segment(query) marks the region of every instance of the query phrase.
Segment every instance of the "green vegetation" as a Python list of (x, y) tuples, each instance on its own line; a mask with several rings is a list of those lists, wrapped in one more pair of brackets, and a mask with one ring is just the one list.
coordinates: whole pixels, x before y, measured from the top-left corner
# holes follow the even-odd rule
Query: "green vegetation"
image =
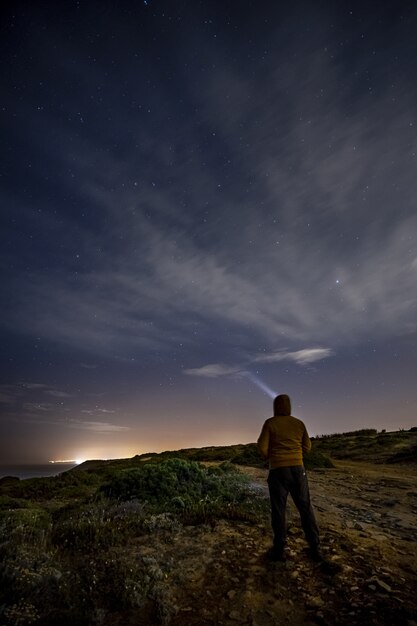
[(364, 429), (351, 432), (321, 436), (314, 439), (313, 448), (314, 452), (322, 453), (336, 459), (346, 459), (379, 463), (413, 463), (417, 462), (417, 433), (413, 428), (408, 431), (401, 430), (392, 432), (381, 431), (379, 434), (376, 429)]
[(207, 467), (195, 462), (182, 459), (157, 460), (138, 464), (132, 468), (122, 468), (126, 462), (112, 468), (107, 464), (85, 471), (71, 471), (59, 477), (5, 482), (0, 486), (0, 536), (0, 624), (7, 626), (37, 624), (45, 626), (100, 623), (106, 616), (135, 608), (145, 612), (150, 611), (163, 624), (171, 619), (174, 610), (163, 583), (173, 564), (158, 562), (141, 551), (140, 546), (154, 540), (156, 536), (166, 537), (168, 542), (185, 525), (206, 524), (211, 525), (224, 518), (258, 523), (261, 506), (256, 504), (256, 497), (248, 487), (248, 479), (230, 461)]
[[(255, 493), (239, 466), (266, 467), (254, 443), (182, 450), (109, 461), (89, 461), (58, 477), (19, 481), (8, 478), (0, 482), (0, 626), (26, 626), (30, 624), (53, 626), (123, 623), (123, 615), (139, 611), (143, 622), (168, 624), (177, 610), (165, 582), (175, 571), (175, 561), (159, 561), (146, 550), (150, 545), (157, 546), (161, 541), (170, 546), (186, 526), (205, 525), (209, 530), (220, 520), (234, 520), (248, 524), (258, 524), (269, 517), (269, 501)], [(316, 438), (313, 442), (313, 451), (304, 459), (307, 469), (332, 467), (331, 457), (386, 462), (416, 462), (417, 434), (416, 430), (387, 433), (364, 429), (360, 431)]]
[[(126, 469), (138, 467), (151, 462), (156, 463), (172, 459), (177, 459), (205, 463), (227, 462), (234, 465), (267, 468), (269, 464), (260, 456), (255, 443), (226, 446), (216, 446), (197, 448), (182, 449), (175, 451), (167, 451), (160, 453), (146, 453), (132, 458), (112, 461), (87, 461), (70, 472), (93, 472), (102, 475), (118, 469)], [(331, 461), (322, 451), (318, 452), (314, 449), (305, 457), (304, 462), (307, 469), (314, 469), (320, 467), (332, 467)]]

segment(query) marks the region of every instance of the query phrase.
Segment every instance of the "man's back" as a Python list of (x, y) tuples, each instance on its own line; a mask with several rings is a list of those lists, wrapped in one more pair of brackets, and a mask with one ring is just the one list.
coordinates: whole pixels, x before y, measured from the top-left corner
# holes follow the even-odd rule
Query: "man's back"
[(270, 468), (295, 466), (303, 464), (303, 453), (308, 452), (311, 448), (311, 443), (307, 433), (306, 427), (302, 421), (290, 415), (278, 415), (268, 419), (265, 423), (258, 441), (258, 447), (262, 455), (269, 459)]

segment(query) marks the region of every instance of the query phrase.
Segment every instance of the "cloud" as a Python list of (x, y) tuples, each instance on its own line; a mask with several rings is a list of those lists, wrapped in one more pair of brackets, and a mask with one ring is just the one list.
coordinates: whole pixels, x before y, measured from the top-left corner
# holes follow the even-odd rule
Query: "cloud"
[(74, 395), (67, 392), (66, 392), (54, 389), (45, 389), (44, 393), (59, 398), (70, 398)]
[(22, 407), (24, 411), (33, 412), (39, 412), (37, 411), (44, 412), (51, 412), (56, 410), (56, 406), (55, 405), (50, 403), (34, 402), (25, 402)]
[(14, 395), (5, 393), (0, 391), (0, 404), (14, 404), (15, 400), (16, 399)]
[(32, 383), (25, 382), (21, 383), (21, 386), (26, 389), (31, 390), (45, 389), (49, 386), (47, 384), (41, 383)]
[(196, 368), (186, 369), (182, 372), (187, 375), (204, 377), (209, 378), (215, 378), (234, 375), (248, 376), (253, 377), (254, 375), (246, 370), (254, 364), (259, 363), (274, 363), (282, 361), (293, 361), (298, 364), (304, 366), (320, 360), (322, 360), (334, 355), (333, 349), (325, 348), (308, 348), (295, 351), (290, 351), (280, 350), (275, 352), (263, 354), (247, 360), (243, 365), (227, 365), (219, 363), (210, 364)]
[(334, 355), (333, 349), (325, 348), (309, 348), (296, 351), (279, 351), (259, 356), (255, 358), (255, 362), (272, 363), (286, 360), (293, 361), (301, 365), (309, 364), (329, 357)]
[[(246, 245), (234, 246), (234, 252), (242, 259), (237, 266), (220, 245), (208, 251), (198, 249), (187, 235), (176, 231), (166, 232), (159, 227), (146, 225), (139, 219), (133, 231), (141, 249), (140, 258), (127, 244), (125, 255), (104, 261), (104, 266), (93, 273), (86, 273), (75, 282), (40, 276), (33, 278), (31, 284), (20, 290), (21, 299), (12, 323), (46, 334), (50, 339), (96, 354), (128, 354), (138, 350), (146, 352), (167, 351), (177, 343), (191, 344), (193, 337), (189, 330), (196, 323), (201, 343), (212, 333), (221, 336), (222, 330), (227, 324), (224, 347), (235, 344), (249, 351), (255, 339), (269, 344), (310, 342), (326, 343), (335, 347), (358, 342), (364, 337), (408, 332), (416, 327), (414, 312), (417, 289), (417, 276), (404, 244), (410, 232), (417, 230), (417, 218), (410, 218), (395, 227), (379, 240), (362, 233), (359, 241), (355, 243), (350, 257), (333, 255), (327, 241), (320, 252), (320, 237), (310, 249), (296, 235), (288, 233), (276, 251), (259, 243), (254, 246), (254, 256), (247, 257)], [(28, 320), (27, 311), (37, 310)]]
[[(414, 159), (415, 141), (409, 135), (415, 107), (406, 96), (393, 100), (388, 82), (381, 71), (379, 96), (356, 89), (356, 78), (341, 89), (341, 64), (338, 57), (297, 38), (287, 38), (286, 54), (272, 43), (261, 72), (255, 75), (223, 61), (229, 57), (221, 47), (208, 53), (216, 61), (199, 91), (192, 90), (200, 112), (173, 125), (151, 115), (134, 150), (124, 132), (137, 124), (136, 114), (127, 113), (117, 130), (126, 144), (123, 160), (104, 147), (109, 135), (107, 118), (96, 117), (96, 133), (83, 126), (83, 137), (45, 117), (49, 138), (44, 159), (74, 173), (74, 182), (68, 181), (68, 193), (79, 199), (94, 219), (94, 230), (85, 221), (19, 207), (29, 224), (36, 223), (38, 231), (57, 234), (48, 244), (60, 260), (52, 273), (42, 269), (19, 273), (5, 322), (8, 328), (39, 336), (87, 353), (81, 367), (89, 369), (88, 355), (171, 354), (179, 342), (189, 350), (189, 362), (195, 362), (195, 353), (215, 338), (225, 356), (215, 355), (213, 361), (231, 358), (236, 347), (250, 353), (258, 345), (291, 347), (285, 357), (301, 364), (317, 361), (320, 353), (296, 351), (299, 345), (328, 345), (337, 348), (361, 342), (363, 338), (396, 336), (416, 331), (417, 277), (409, 234), (417, 231), (417, 219), (410, 199), (417, 195)], [(84, 86), (105, 79), (105, 71), (77, 61)], [(37, 128), (29, 114), (26, 118), (38, 143), (46, 128)], [(76, 243), (63, 258), (57, 242), (65, 239)], [(164, 101), (164, 86), (157, 84), (151, 106)], [(73, 49), (64, 51), (64, 71), (71, 72)], [(196, 372), (201, 368), (187, 368), (188, 375), (222, 375)], [(200, 157), (202, 136), (207, 137), (204, 159)], [(268, 361), (279, 361), (284, 353), (279, 350)], [(312, 17), (314, 28), (326, 28), (316, 23), (325, 17)], [(154, 133), (159, 123), (165, 132)], [(60, 146), (70, 146), (63, 154)]]
[(45, 383), (35, 383), (25, 381), (17, 383), (0, 385), (0, 393), (3, 392), (5, 398), (8, 397), (10, 401), (14, 401), (20, 397), (40, 397), (44, 394), (59, 398), (68, 398), (73, 397), (73, 394), (63, 391)]
[(93, 431), (102, 434), (108, 434), (116, 432), (122, 432), (130, 430), (130, 427), (113, 424), (108, 422), (92, 421), (71, 420), (67, 425), (70, 428), (76, 429)]
[(242, 372), (242, 368), (239, 367), (229, 366), (222, 364), (210, 364), (197, 368), (191, 368), (183, 370), (184, 374), (192, 376), (196, 376), (210, 378), (216, 378), (220, 377), (233, 375)]
[(21, 384), (0, 384), (0, 404), (7, 404), (11, 405), (15, 404), (18, 399), (25, 394), (25, 390)]
[(108, 414), (116, 413), (114, 412), (116, 411), (103, 408), (96, 407), (93, 409), (84, 409), (80, 412), (88, 414), (103, 413), (110, 413)]

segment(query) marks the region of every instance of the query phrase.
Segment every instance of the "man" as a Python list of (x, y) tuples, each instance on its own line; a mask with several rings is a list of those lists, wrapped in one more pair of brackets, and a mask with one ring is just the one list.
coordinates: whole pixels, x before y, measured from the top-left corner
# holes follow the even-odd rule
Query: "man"
[(276, 397), (273, 404), (274, 412), (274, 417), (267, 419), (264, 424), (258, 442), (258, 448), (262, 456), (268, 460), (270, 469), (268, 479), (271, 507), (271, 517), (274, 536), (273, 548), (269, 551), (269, 557), (275, 561), (285, 561), (286, 519), (286, 504), (288, 493), (290, 493), (300, 515), (302, 525), (306, 539), (309, 544), (311, 557), (318, 562), (322, 560), (320, 549), (319, 533), (310, 499), (307, 477), (303, 464), (303, 455), (311, 450), (311, 443), (304, 423), (291, 415), (291, 403), (288, 395), (283, 394)]

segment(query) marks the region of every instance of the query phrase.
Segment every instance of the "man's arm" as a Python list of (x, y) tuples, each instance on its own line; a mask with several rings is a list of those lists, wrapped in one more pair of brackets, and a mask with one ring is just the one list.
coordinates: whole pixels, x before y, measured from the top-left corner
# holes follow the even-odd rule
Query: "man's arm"
[(312, 445), (307, 431), (304, 425), (304, 430), (302, 440), (302, 446), (303, 454), (307, 454), (311, 449)]
[(263, 426), (262, 430), (257, 443), (258, 450), (263, 457), (267, 459), (269, 455), (269, 429), (266, 421)]

